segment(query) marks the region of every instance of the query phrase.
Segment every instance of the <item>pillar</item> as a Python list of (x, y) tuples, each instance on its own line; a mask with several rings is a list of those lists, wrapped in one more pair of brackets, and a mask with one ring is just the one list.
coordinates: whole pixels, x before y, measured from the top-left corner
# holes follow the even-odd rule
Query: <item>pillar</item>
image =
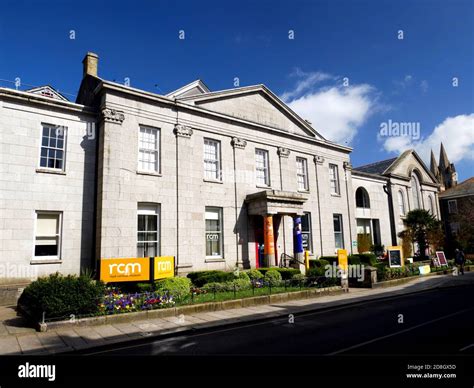
[(268, 214), (264, 216), (264, 267), (268, 267), (274, 263), (275, 263), (275, 252), (274, 241), (273, 220), (273, 216)]

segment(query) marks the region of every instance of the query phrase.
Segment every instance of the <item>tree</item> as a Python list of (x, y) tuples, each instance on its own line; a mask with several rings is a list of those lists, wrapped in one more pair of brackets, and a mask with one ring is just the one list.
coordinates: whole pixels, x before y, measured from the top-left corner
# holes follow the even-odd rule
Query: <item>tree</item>
[(405, 236), (410, 236), (413, 243), (417, 243), (419, 250), (419, 256), (422, 260), (426, 259), (426, 248), (433, 244), (435, 250), (442, 247), (444, 243), (444, 234), (442, 230), (442, 224), (429, 212), (423, 209), (416, 209), (407, 213), (404, 223), (406, 227)]
[(474, 252), (474, 197), (471, 196), (461, 201), (458, 201), (458, 213), (453, 217), (453, 221), (458, 224), (458, 230), (455, 237), (460, 248), (464, 250), (466, 253), (470, 253)]

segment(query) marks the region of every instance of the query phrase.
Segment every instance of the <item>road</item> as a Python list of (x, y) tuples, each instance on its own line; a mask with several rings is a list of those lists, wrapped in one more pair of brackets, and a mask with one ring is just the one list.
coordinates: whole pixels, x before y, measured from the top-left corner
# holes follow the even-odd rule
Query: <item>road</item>
[(351, 307), (336, 308), (331, 310), (298, 314), (294, 316), (294, 321), (286, 317), (253, 324), (249, 323), (230, 327), (193, 333), (160, 340), (152, 339), (144, 343), (113, 345), (106, 349), (90, 349), (84, 354), (107, 355), (341, 355), (347, 354), (374, 355), (392, 355), (441, 354), (474, 355), (474, 284), (465, 286), (437, 289), (380, 301), (374, 301)]

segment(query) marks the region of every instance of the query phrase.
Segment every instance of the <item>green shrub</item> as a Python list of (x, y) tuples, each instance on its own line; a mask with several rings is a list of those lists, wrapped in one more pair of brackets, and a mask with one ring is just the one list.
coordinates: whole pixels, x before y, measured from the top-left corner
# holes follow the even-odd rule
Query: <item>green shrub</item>
[(325, 276), (326, 269), (322, 266), (320, 266), (318, 267), (311, 268), (307, 271), (306, 275), (308, 278), (323, 277)]
[(318, 259), (320, 260), (324, 260), (328, 262), (328, 263), (332, 265), (334, 263), (338, 264), (338, 257), (336, 256), (322, 256)]
[(323, 267), (321, 268), (325, 269), (327, 265), (330, 265), (330, 261), (324, 259), (323, 259), (316, 260), (316, 264), (315, 262), (316, 267)]
[(280, 285), (282, 281), (282, 276), (278, 270), (274, 269), (269, 269), (271, 270), (266, 271), (264, 278), (265, 282), (266, 282), (272, 287), (276, 287)]
[(234, 276), (233, 272), (220, 271), (214, 270), (209, 271), (204, 271), (190, 272), (187, 276), (192, 282), (196, 287), (201, 287), (208, 283), (215, 282), (223, 282), (230, 281), (234, 280), (235, 276)]
[(306, 278), (302, 273), (293, 275), (290, 281), (290, 284), (293, 286), (299, 286), (304, 284), (306, 279)]
[(136, 287), (139, 293), (152, 292), (154, 289), (154, 285), (151, 283), (138, 283), (137, 282)]
[(362, 264), (373, 266), (374, 266), (378, 263), (376, 254), (371, 253), (363, 253), (358, 255)]
[(209, 293), (210, 292), (222, 292), (227, 291), (228, 287), (227, 283), (211, 282), (206, 284), (202, 287), (202, 290)]
[(239, 272), (238, 277), (238, 279), (242, 279), (250, 283), (250, 279), (249, 275), (245, 272)]
[(163, 279), (155, 282), (155, 287), (156, 291), (161, 292), (166, 292), (170, 295), (179, 300), (189, 295), (190, 291), (191, 283), (190, 279), (181, 277), (175, 277), (171, 278)]
[(279, 272), (283, 280), (287, 280), (291, 279), (293, 275), (301, 273), (302, 272), (298, 269), (292, 268), (286, 268), (273, 267), (269, 268), (259, 268), (258, 270), (261, 274), (265, 276), (265, 275), (269, 270), (273, 270)]
[(361, 264), (361, 260), (359, 256), (360, 255), (354, 254), (348, 256), (348, 264), (351, 265), (359, 265)]
[(259, 270), (255, 269), (251, 269), (246, 272), (252, 282), (253, 281), (258, 280), (263, 278), (263, 277), (262, 273)]
[(28, 285), (23, 292), (18, 302), (19, 307), (29, 313), (33, 319), (38, 320), (42, 319), (42, 313), (46, 312), (46, 318), (51, 317), (59, 317), (68, 316), (71, 314), (79, 315), (88, 314), (93, 314), (99, 312), (99, 304), (105, 293), (105, 284), (99, 281), (92, 280), (91, 277), (70, 275), (66, 276), (56, 273), (46, 277), (42, 277)]
[(228, 291), (238, 291), (247, 290), (251, 288), (251, 286), (250, 279), (246, 279), (240, 278), (230, 282), (224, 283), (228, 285)]

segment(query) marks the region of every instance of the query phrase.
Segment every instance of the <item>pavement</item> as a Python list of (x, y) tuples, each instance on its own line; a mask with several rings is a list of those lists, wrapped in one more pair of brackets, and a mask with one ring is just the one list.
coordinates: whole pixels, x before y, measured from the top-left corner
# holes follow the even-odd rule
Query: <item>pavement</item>
[[(416, 278), (407, 283), (389, 288), (369, 289), (351, 288), (349, 293), (243, 308), (203, 313), (196, 313), (184, 316), (134, 321), (130, 322), (83, 327), (79, 326), (60, 328), (42, 333), (28, 326), (21, 317), (17, 317), (14, 307), (0, 307), (0, 354), (7, 355), (42, 355), (75, 352), (90, 354), (96, 352), (116, 351), (124, 347), (133, 355), (133, 344), (142, 345), (167, 340), (192, 333), (209, 332), (230, 329), (237, 330), (251, 323), (258, 325), (272, 324), (277, 319), (299, 319), (313, 313), (321, 314), (335, 310), (352, 309), (352, 315), (345, 315), (345, 319), (350, 327), (355, 327), (349, 321), (359, 319), (369, 325), (375, 325), (376, 320), (372, 323), (357, 317), (363, 310), (373, 315), (375, 311), (381, 312), (384, 308), (397, 299), (404, 302), (397, 307), (399, 312), (404, 303), (414, 311), (421, 306), (431, 307), (441, 293), (435, 291), (443, 288), (443, 295), (447, 295), (451, 288), (459, 290), (472, 287), (474, 283), (474, 272), (469, 272), (462, 276), (442, 275)], [(457, 303), (451, 303), (449, 298), (443, 298), (441, 305), (455, 308), (463, 322), (471, 322), (472, 310), (463, 311), (460, 305), (466, 304), (458, 290), (458, 294), (450, 295)], [(423, 317), (418, 315), (416, 319), (419, 325), (423, 323)], [(340, 327), (341, 323), (329, 323), (327, 329), (333, 326)], [(370, 309), (371, 303), (379, 303), (375, 309)], [(425, 309), (423, 314), (431, 316), (430, 310)], [(421, 298), (425, 294), (430, 294), (423, 302)], [(412, 298), (408, 296), (413, 293), (420, 293)], [(427, 321), (439, 318), (436, 314)], [(232, 343), (226, 340), (218, 343)], [(442, 311), (448, 315), (455, 313)], [(150, 354), (149, 349), (143, 354)], [(236, 341), (242, 343), (237, 336)], [(328, 352), (335, 350), (327, 348)]]

